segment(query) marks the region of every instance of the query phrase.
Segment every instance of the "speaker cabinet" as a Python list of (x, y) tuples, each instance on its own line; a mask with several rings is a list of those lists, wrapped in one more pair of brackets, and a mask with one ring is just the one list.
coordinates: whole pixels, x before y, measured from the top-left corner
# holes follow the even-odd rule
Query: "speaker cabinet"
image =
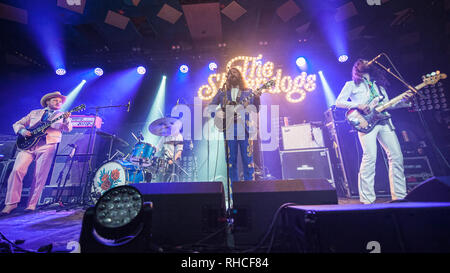
[(174, 182), (170, 183), (149, 183), (131, 184), (140, 191), (144, 198), (145, 203), (148, 201), (153, 203), (152, 228), (152, 237), (153, 243), (163, 246), (173, 247), (186, 244), (193, 244), (215, 233), (218, 233), (202, 243), (216, 243), (220, 244), (224, 242), (225, 230), (225, 207), (223, 186), (222, 182)]
[(433, 177), (425, 181), (418, 185), (409, 192), (405, 199), (409, 201), (420, 202), (450, 202), (450, 176), (444, 177)]
[(280, 151), (281, 162), (283, 179), (325, 179), (334, 186), (334, 179), (329, 154), (327, 148), (320, 148), (318, 149), (308, 149), (285, 151)]
[(293, 206), (282, 211), (282, 233), (283, 237), (279, 237), (279, 247), (278, 252), (301, 253), (397, 253), (450, 252), (450, 237), (448, 233), (450, 226), (450, 203), (424, 203), (404, 202), (400, 203), (365, 205), (356, 204), (352, 205)]
[(234, 230), (234, 239), (236, 245), (255, 245), (260, 242), (269, 227), (278, 208), (286, 203), (305, 204), (338, 204), (336, 191), (326, 179), (305, 179), (303, 180), (286, 180), (264, 181), (254, 181), (234, 182), (232, 186), (233, 196), (233, 216), (235, 221)]

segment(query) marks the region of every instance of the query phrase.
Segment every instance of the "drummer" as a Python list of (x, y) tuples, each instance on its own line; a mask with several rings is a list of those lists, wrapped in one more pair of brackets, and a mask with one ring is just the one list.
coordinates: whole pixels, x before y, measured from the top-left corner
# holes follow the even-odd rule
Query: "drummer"
[(161, 156), (163, 156), (167, 159), (169, 164), (173, 164), (173, 160), (178, 161), (176, 160), (180, 159), (183, 151), (183, 137), (180, 131), (182, 126), (173, 126), (171, 129), (171, 134), (167, 136), (162, 136), (159, 141), (156, 147), (156, 152), (162, 152)]

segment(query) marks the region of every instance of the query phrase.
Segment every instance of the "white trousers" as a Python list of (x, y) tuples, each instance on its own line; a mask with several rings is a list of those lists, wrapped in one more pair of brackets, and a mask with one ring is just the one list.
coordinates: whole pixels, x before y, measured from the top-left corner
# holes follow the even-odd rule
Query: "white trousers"
[(358, 134), (361, 145), (362, 146), (363, 154), (358, 177), (358, 185), (360, 200), (363, 203), (373, 203), (376, 198), (374, 187), (374, 182), (376, 166), (377, 152), (377, 138), (388, 156), (389, 168), (389, 181), (392, 200), (403, 199), (406, 195), (406, 181), (404, 173), (403, 156), (397, 136), (394, 130), (392, 130), (390, 126), (386, 124), (387, 125), (376, 125), (372, 131), (366, 134), (359, 132)]

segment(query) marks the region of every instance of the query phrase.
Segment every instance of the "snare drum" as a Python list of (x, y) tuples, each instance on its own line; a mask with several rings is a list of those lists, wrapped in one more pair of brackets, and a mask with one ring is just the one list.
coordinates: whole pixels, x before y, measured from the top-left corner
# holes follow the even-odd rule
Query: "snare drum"
[(135, 165), (129, 162), (123, 161), (112, 161), (104, 164), (96, 171), (92, 188), (92, 192), (95, 196), (100, 197), (103, 193), (112, 188), (123, 185), (134, 183), (151, 182), (149, 181), (145, 181), (146, 176), (148, 176), (144, 171), (140, 169)]
[(156, 151), (156, 147), (151, 144), (143, 142), (138, 142), (140, 143), (136, 143), (132, 152), (130, 159), (133, 162), (141, 164), (143, 166), (150, 166), (151, 164), (151, 160), (155, 153)]

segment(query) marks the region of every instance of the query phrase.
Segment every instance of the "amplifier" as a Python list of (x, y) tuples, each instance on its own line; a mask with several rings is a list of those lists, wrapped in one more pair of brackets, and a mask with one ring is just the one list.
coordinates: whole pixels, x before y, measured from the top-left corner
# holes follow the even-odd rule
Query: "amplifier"
[(425, 156), (419, 156), (417, 157), (404, 157), (404, 170), (406, 181), (408, 191), (415, 187), (415, 186), (428, 179), (434, 176), (428, 158)]
[(16, 150), (16, 141), (15, 139), (13, 140), (0, 140), (0, 161), (6, 160), (14, 158)]
[(283, 179), (326, 179), (334, 188), (334, 179), (328, 149), (326, 148), (317, 148), (315, 149), (289, 150), (290, 151), (280, 151), (282, 174)]
[(282, 126), (281, 129), (284, 150), (299, 149), (315, 148), (324, 147), (324, 142), (322, 130), (320, 127), (315, 127), (308, 123), (289, 126)]
[(97, 116), (87, 115), (71, 115), (72, 125), (75, 128), (91, 128), (95, 126), (98, 129), (100, 129), (102, 124), (102, 120), (101, 118)]

